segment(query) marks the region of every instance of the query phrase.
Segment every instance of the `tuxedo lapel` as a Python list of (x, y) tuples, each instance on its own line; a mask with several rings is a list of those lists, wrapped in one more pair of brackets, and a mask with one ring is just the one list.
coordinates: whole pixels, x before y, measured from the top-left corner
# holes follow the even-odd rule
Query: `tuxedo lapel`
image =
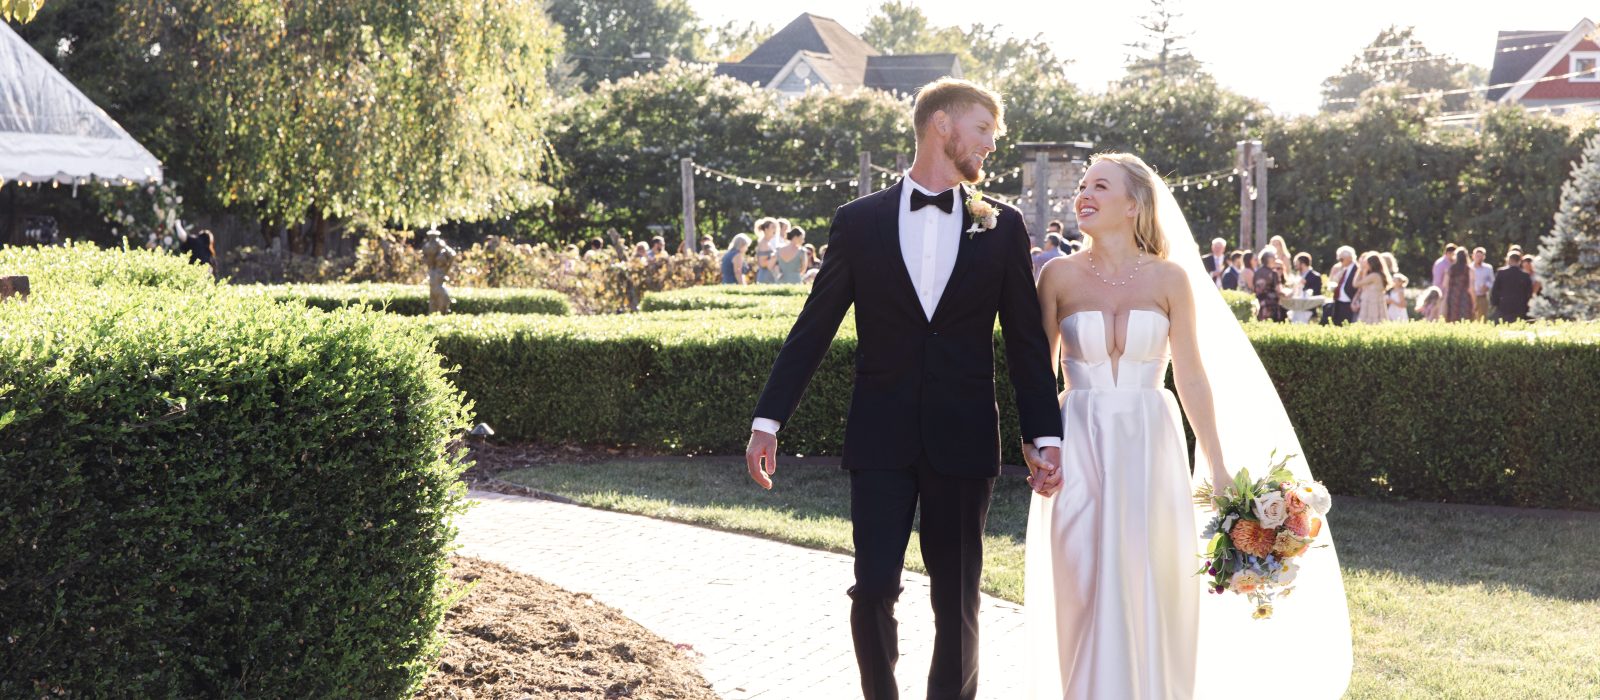
[(904, 180), (879, 193), (875, 226), (879, 231), (879, 239), (883, 244), (884, 255), (889, 258), (884, 265), (890, 272), (890, 287), (894, 289), (902, 304), (920, 320), (927, 321), (906, 265), (900, 241), (899, 219), (902, 190), (905, 185)]
[(947, 307), (946, 301), (954, 297), (958, 291), (967, 270), (971, 263), (977, 236), (989, 233), (989, 231), (973, 234), (967, 232), (973, 225), (973, 217), (966, 203), (967, 190), (964, 184), (957, 188), (955, 206), (960, 208), (962, 216), (957, 256), (949, 280), (936, 304), (930, 323), (938, 321), (941, 312)]

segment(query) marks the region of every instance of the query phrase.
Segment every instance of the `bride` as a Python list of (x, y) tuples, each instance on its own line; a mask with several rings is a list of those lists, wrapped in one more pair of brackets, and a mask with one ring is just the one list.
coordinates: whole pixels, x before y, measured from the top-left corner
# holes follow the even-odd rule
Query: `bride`
[[(1312, 478), (1281, 402), (1246, 336), (1205, 272), (1192, 235), (1169, 189), (1141, 159), (1124, 153), (1094, 156), (1073, 202), (1080, 228), (1090, 243), (1082, 252), (1046, 264), (1037, 285), (1047, 334), (1067, 387), (1060, 401), (1065, 434), (1059, 471), (1028, 454), (1033, 495), (1026, 539), (1026, 600), (1032, 698), (1231, 698), (1265, 673), (1277, 672), (1298, 698), (1339, 698), (1347, 685), (1351, 661), (1348, 614), (1331, 533), (1318, 539), (1329, 546), (1304, 555), (1294, 591), (1268, 620), (1251, 619), (1252, 606), (1244, 595), (1202, 593), (1200, 523), (1210, 518), (1192, 503), (1192, 487), (1203, 481), (1227, 485), (1240, 467), (1262, 476), (1273, 453), (1294, 455), (1287, 467), (1301, 480)], [(1192, 477), (1182, 421), (1186, 415), (1196, 440)], [(1169, 359), (1184, 412), (1164, 385)], [(1211, 378), (1223, 387), (1224, 409), (1216, 411)]]

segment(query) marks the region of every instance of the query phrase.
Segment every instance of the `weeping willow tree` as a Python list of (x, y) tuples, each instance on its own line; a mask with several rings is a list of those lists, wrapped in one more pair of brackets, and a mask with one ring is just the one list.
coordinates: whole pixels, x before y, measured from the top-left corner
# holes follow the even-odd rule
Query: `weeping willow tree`
[[(326, 0), (298, 4), (258, 0), (125, 0), (119, 3), (120, 39), (137, 50), (143, 63), (133, 70), (154, 71), (171, 90), (168, 98), (188, 172), (173, 174), (200, 183), (214, 205), (246, 209), (266, 221), (287, 224), (304, 222), (317, 234), (330, 218), (359, 218), (414, 227), (444, 220), (477, 220), (523, 209), (544, 197), (542, 182), (553, 162), (545, 132), (551, 100), (546, 76), (561, 46), (561, 31), (550, 24), (537, 0), (507, 0), (485, 3), (456, 0)], [(310, 245), (320, 249), (321, 235), (310, 235)]]

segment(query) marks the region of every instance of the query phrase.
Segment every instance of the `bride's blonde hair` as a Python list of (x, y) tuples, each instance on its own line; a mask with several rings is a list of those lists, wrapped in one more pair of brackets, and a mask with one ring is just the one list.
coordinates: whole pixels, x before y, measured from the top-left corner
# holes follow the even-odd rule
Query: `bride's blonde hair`
[(1118, 165), (1123, 172), (1129, 193), (1137, 205), (1137, 213), (1134, 223), (1134, 236), (1137, 247), (1142, 251), (1161, 258), (1167, 257), (1168, 244), (1157, 213), (1156, 192), (1158, 186), (1165, 186), (1158, 174), (1139, 157), (1128, 153), (1106, 152), (1091, 156), (1090, 165), (1100, 162), (1108, 162)]

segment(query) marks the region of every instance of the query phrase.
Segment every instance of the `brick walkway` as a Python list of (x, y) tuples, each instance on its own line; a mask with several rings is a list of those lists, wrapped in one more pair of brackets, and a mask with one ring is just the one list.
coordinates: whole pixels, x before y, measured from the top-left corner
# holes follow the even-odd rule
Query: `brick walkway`
[[(672, 643), (687, 643), (703, 654), (702, 673), (725, 700), (835, 699), (861, 697), (848, 624), (849, 599), (844, 593), (852, 581), (851, 557), (644, 517), (474, 490), (475, 506), (459, 521), (461, 554), (494, 561), (571, 591), (588, 593)], [(1017, 605), (984, 595), (981, 613), (982, 655), (979, 698), (1015, 698), (1021, 696), (1022, 609)], [(908, 573), (896, 612), (900, 621), (901, 657), (897, 670), (904, 700), (923, 698), (932, 642), (932, 621), (926, 576)]]

